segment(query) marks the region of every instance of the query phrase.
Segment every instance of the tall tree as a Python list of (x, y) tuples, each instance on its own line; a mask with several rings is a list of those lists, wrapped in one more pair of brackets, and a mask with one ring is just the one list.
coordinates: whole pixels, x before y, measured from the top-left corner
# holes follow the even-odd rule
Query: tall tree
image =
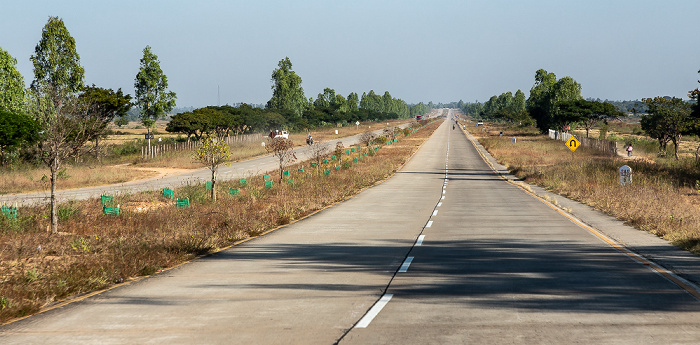
[(292, 64), (288, 57), (284, 59), (280, 60), (278, 64), (278, 68), (274, 69), (271, 77), (273, 94), (271, 99), (267, 103), (267, 108), (284, 112), (291, 112), (296, 118), (301, 117), (303, 111), (309, 107), (308, 101), (301, 86), (302, 80), (292, 69)]
[(559, 107), (559, 103), (581, 99), (581, 85), (568, 76), (557, 80), (555, 73), (549, 73), (543, 69), (536, 71), (535, 79), (535, 83), (531, 89), (530, 96), (526, 102), (526, 106), (528, 111), (537, 124), (537, 126), (543, 133), (552, 127), (559, 127), (566, 124), (566, 117), (560, 116)]
[(25, 86), (23, 77), (20, 72), (16, 69), (17, 60), (6, 51), (0, 48), (0, 109), (6, 109), (15, 112), (25, 112)]
[(140, 62), (140, 68), (135, 78), (134, 88), (135, 88), (135, 105), (141, 109), (140, 119), (150, 134), (150, 129), (155, 123), (159, 119), (163, 117), (175, 107), (176, 93), (168, 90), (168, 85), (167, 76), (163, 73), (157, 56), (151, 50), (151, 46), (146, 46), (143, 51), (143, 56)]
[(352, 92), (347, 96), (346, 103), (348, 107), (348, 111), (352, 112), (357, 110), (359, 105), (359, 97), (357, 93), (353, 92)]
[(66, 28), (62, 19), (51, 16), (43, 29), (41, 38), (35, 49), (35, 54), (29, 57), (33, 64), (35, 77), (31, 85), (30, 111), (41, 130), (37, 145), (39, 157), (49, 168), (51, 176), (51, 231), (55, 233), (58, 231), (57, 205), (55, 192), (58, 172), (64, 160), (80, 154), (86, 142), (92, 139), (100, 129), (100, 123), (90, 116), (88, 110), (77, 100), (77, 94), (83, 87), (84, 72), (76, 47), (75, 41)]
[(512, 105), (513, 109), (516, 113), (520, 113), (526, 110), (526, 98), (524, 93), (519, 89), (518, 89), (515, 94), (513, 98), (513, 102)]

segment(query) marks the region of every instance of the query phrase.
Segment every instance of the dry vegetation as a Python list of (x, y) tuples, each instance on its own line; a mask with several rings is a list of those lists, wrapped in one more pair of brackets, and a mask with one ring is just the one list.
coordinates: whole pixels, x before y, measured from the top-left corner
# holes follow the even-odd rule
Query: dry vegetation
[[(580, 148), (573, 154), (559, 141), (550, 140), (546, 137), (532, 133), (525, 135), (519, 132), (505, 130), (504, 137), (499, 137), (497, 127), (485, 132), (473, 131), (485, 148), (514, 174), (529, 183), (539, 185), (551, 191), (582, 202), (625, 221), (629, 224), (664, 238), (681, 248), (700, 255), (700, 174), (697, 161), (690, 158), (678, 161), (651, 156), (647, 157), (636, 157), (630, 160), (620, 157), (603, 156), (592, 150)], [(633, 183), (628, 186), (620, 186), (618, 169), (625, 164), (631, 167), (633, 172)], [(511, 142), (512, 136), (518, 137), (516, 145)]]
[[(58, 189), (69, 189), (126, 182), (158, 175), (162, 168), (171, 169), (193, 169), (202, 168), (202, 165), (192, 158), (192, 150), (171, 151), (149, 160), (141, 159), (140, 146), (136, 146), (139, 153), (116, 157), (109, 154), (115, 146), (142, 139), (147, 130), (133, 123), (123, 128), (111, 128), (119, 134), (112, 135), (101, 141), (103, 156), (100, 163), (91, 157), (85, 157), (79, 162), (67, 162), (59, 176)], [(50, 187), (47, 167), (21, 166), (13, 169), (0, 169), (0, 194), (11, 194), (25, 192), (45, 191)], [(363, 133), (370, 127), (377, 129), (396, 126), (408, 120), (393, 120), (388, 122), (372, 123), (364, 123), (358, 126), (326, 128), (310, 131), (316, 142), (331, 140)], [(265, 148), (261, 144), (261, 142), (235, 143), (231, 145), (231, 157), (234, 162), (266, 154)], [(159, 121), (156, 131), (158, 137), (174, 139), (181, 135), (165, 133), (165, 122)], [(298, 146), (305, 145), (306, 133), (292, 133), (289, 138)], [(337, 136), (334, 130), (338, 130)]]
[[(329, 171), (328, 176), (309, 167), (308, 162), (289, 167), (291, 180), (268, 189), (264, 188), (261, 175), (249, 178), (247, 187), (240, 187), (238, 180), (218, 183), (220, 197), (216, 203), (209, 202), (204, 186), (190, 186), (174, 190), (176, 198), (189, 198), (192, 206), (182, 209), (176, 208), (173, 200), (163, 198), (160, 192), (148, 192), (116, 197), (112, 202), (121, 206), (122, 213), (118, 216), (103, 215), (99, 199), (61, 204), (59, 208), (60, 228), (66, 233), (52, 234), (46, 233), (48, 207), (20, 208), (17, 221), (0, 217), (0, 322), (35, 313), (43, 307), (75, 295), (105, 288), (136, 277), (148, 275), (189, 260), (199, 255), (210, 253), (301, 218), (334, 203), (344, 200), (394, 173), (440, 124), (433, 123), (396, 143), (374, 152), (364, 148), (365, 156), (357, 163), (352, 162), (358, 153), (344, 156), (342, 162), (334, 162), (342, 168), (336, 171), (332, 162), (323, 167)], [(228, 195), (229, 188), (240, 188), (239, 195)]]

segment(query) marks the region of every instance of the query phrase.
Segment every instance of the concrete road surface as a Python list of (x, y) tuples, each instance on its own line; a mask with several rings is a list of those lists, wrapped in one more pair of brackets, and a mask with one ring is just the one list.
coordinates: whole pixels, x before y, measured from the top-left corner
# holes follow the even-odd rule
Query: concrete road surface
[(583, 343), (640, 344), (697, 343), (700, 338), (700, 303), (691, 294), (610, 246), (538, 199), (501, 180), (484, 162), (465, 135), (446, 121), (402, 170), (390, 179), (346, 201), (261, 238), (105, 293), (0, 328), (0, 344), (193, 344), (364, 344)]

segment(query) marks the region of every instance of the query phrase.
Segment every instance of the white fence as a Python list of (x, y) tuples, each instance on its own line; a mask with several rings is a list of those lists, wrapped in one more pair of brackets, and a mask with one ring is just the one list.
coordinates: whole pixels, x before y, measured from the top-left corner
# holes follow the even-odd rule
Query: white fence
[[(171, 144), (163, 144), (152, 140), (150, 148), (147, 146), (142, 147), (142, 158), (147, 159), (155, 158), (167, 152), (178, 151), (189, 151), (196, 150), (200, 143), (193, 141)], [(225, 138), (226, 143), (230, 145), (237, 143), (242, 143), (261, 142), (263, 139), (263, 135), (259, 133), (233, 136), (229, 136)]]
[[(588, 138), (584, 137), (577, 137), (576, 139), (580, 142), (582, 146), (595, 149), (604, 153), (612, 156), (616, 156), (618, 151), (617, 146), (617, 142), (608, 140), (604, 140)], [(564, 133), (549, 129), (549, 138), (556, 140), (560, 140), (564, 142), (568, 141), (573, 135), (569, 133)]]

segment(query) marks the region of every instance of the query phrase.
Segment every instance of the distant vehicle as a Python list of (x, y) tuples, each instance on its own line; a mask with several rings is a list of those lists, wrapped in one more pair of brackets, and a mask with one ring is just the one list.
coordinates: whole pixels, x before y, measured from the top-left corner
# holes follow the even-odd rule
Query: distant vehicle
[(270, 132), (268, 136), (268, 137), (272, 139), (273, 138), (280, 137), (286, 139), (288, 139), (289, 135), (287, 131), (283, 131), (275, 130)]
[(422, 120), (422, 117), (424, 116), (420, 115), (416, 115), (416, 120), (418, 121)]
[(477, 126), (482, 126), (484, 124), (483, 121), (478, 121), (477, 124)]

